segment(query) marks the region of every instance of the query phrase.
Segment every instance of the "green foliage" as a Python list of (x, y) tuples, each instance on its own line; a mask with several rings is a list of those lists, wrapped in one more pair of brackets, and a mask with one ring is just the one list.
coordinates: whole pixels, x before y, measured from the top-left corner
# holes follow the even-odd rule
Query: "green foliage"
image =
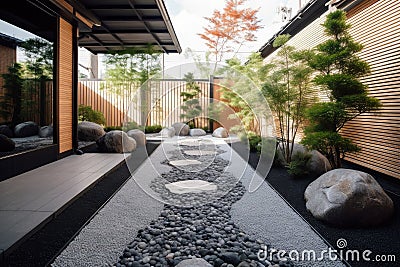
[(128, 132), (129, 130), (136, 129), (144, 130), (144, 127), (139, 125), (137, 122), (133, 121), (129, 122), (124, 123), (123, 128), (122, 126), (123, 131)]
[(23, 71), (21, 65), (16, 63), (8, 67), (8, 73), (2, 74), (1, 75), (4, 80), (4, 94), (1, 99), (0, 106), (0, 114), (5, 121), (9, 121), (11, 117), (11, 126), (14, 126), (21, 122), (21, 102), (23, 86), (24, 81), (22, 77), (23, 75)]
[(118, 94), (122, 94), (125, 92), (133, 92), (146, 82), (151, 77), (158, 73), (161, 69), (160, 64), (161, 53), (149, 45), (147, 48), (143, 49), (131, 48), (121, 51), (116, 51), (110, 54), (107, 54), (104, 61), (107, 67), (106, 70), (106, 81), (111, 86), (110, 90)]
[(240, 139), (242, 142), (243, 143), (247, 144), (248, 141), (249, 148), (251, 152), (256, 152), (260, 153), (261, 149), (262, 137), (253, 132), (250, 131), (245, 134), (244, 133), (240, 133)]
[(109, 132), (115, 130), (122, 130), (122, 127), (120, 126), (108, 126), (104, 127), (105, 132)]
[(198, 127), (197, 117), (201, 114), (202, 110), (199, 100), (201, 90), (198, 84), (194, 81), (194, 77), (193, 73), (187, 73), (184, 77), (186, 84), (186, 91), (181, 92), (180, 95), (183, 100), (183, 104), (181, 107), (183, 113), (179, 116), (183, 119), (188, 122), (188, 125), (194, 128)]
[(49, 42), (43, 39), (39, 38), (32, 38), (23, 42), (21, 45), (26, 57), (26, 61), (25, 65), (26, 69), (26, 78), (32, 78), (37, 80), (42, 79), (52, 79), (53, 73), (53, 45)]
[(106, 120), (103, 114), (99, 111), (93, 110), (91, 106), (80, 105), (78, 108), (78, 120), (81, 121), (88, 121), (96, 123), (101, 125), (105, 125), (106, 124)]
[(263, 59), (259, 53), (253, 53), (248, 59), (247, 64), (242, 64), (239, 59), (234, 58), (227, 61), (227, 66), (223, 71), (226, 78), (220, 86), (221, 100), (233, 110), (236, 114), (230, 114), (230, 119), (239, 119), (242, 124), (233, 128), (239, 131), (256, 132), (257, 130), (254, 124), (256, 118), (255, 109), (259, 108), (263, 110), (264, 98), (259, 89), (264, 81), (268, 72), (270, 66), (263, 64)]
[(149, 125), (151, 126), (146, 126), (145, 129), (145, 133), (158, 133), (162, 130), (162, 126), (160, 125)]
[(317, 104), (308, 110), (307, 115), (310, 125), (306, 130), (306, 135), (302, 142), (305, 145), (310, 149), (316, 149), (326, 156), (329, 160), (333, 168), (339, 168), (341, 165), (341, 160), (347, 153), (360, 151), (359, 147), (348, 139), (341, 136), (340, 131), (348, 121), (350, 121), (363, 113), (375, 111), (381, 107), (379, 100), (373, 97), (368, 96), (367, 91), (367, 86), (360, 82), (359, 78), (368, 74), (370, 70), (368, 63), (360, 59), (357, 54), (362, 50), (362, 45), (354, 41), (347, 31), (351, 27), (346, 21), (346, 15), (344, 11), (338, 10), (329, 14), (324, 24), (325, 31), (330, 37), (330, 39), (317, 46), (315, 51), (306, 52), (309, 66), (319, 72), (314, 80), (316, 84), (321, 86), (328, 92), (331, 102)]
[(268, 77), (263, 86), (262, 91), (267, 100), (269, 101), (270, 107), (279, 123), (278, 129), (280, 137), (283, 141), (279, 147), (286, 162), (290, 163), (292, 156), (292, 148), (298, 131), (304, 127), (305, 121), (305, 110), (309, 107), (316, 101), (315, 96), (315, 91), (311, 86), (311, 77), (313, 70), (307, 66), (306, 61), (308, 54), (304, 52), (297, 52), (294, 47), (287, 45), (290, 35), (278, 35), (273, 44), (274, 47), (279, 47), (278, 56), (270, 65)]
[(307, 153), (304, 153), (298, 152), (294, 154), (293, 154), (291, 162), (287, 165), (287, 170), (289, 174), (295, 177), (301, 177), (307, 174), (308, 174), (308, 164), (311, 158), (311, 154)]

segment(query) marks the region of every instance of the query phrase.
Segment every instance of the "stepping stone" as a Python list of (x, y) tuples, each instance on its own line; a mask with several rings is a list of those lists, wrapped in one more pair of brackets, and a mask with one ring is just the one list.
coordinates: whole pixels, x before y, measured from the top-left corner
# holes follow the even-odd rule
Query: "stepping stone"
[(173, 160), (175, 161), (170, 161), (169, 163), (174, 166), (184, 166), (193, 165), (197, 165), (201, 164), (201, 162), (197, 160)]
[(185, 153), (185, 154), (193, 156), (197, 156), (212, 155), (216, 155), (217, 153), (216, 151), (206, 150), (188, 150), (183, 152)]
[(194, 259), (187, 259), (180, 262), (176, 267), (212, 267), (212, 265), (210, 264), (205, 260), (201, 258), (196, 258)]
[(172, 193), (178, 194), (191, 193), (199, 193), (205, 191), (213, 191), (217, 190), (217, 186), (216, 184), (201, 180), (184, 180), (186, 181), (182, 181), (166, 184), (165, 187)]
[(201, 141), (202, 140), (196, 139), (189, 139), (187, 140), (183, 140), (178, 142), (178, 145), (191, 146), (199, 147), (198, 146), (200, 145)]

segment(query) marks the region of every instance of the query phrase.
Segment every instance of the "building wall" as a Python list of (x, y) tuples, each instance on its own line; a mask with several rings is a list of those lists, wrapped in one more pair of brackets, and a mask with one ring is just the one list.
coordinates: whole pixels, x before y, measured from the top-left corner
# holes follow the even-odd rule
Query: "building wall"
[[(343, 136), (350, 138), (361, 147), (361, 152), (347, 155), (346, 160), (378, 171), (400, 179), (400, 59), (400, 6), (397, 1), (389, 0), (366, 0), (348, 11), (348, 22), (352, 25), (350, 33), (356, 41), (361, 43), (364, 47), (359, 56), (371, 65), (371, 74), (361, 79), (369, 88), (369, 94), (379, 99), (383, 105), (380, 113), (365, 113), (347, 124), (342, 131)], [(321, 25), (325, 21), (326, 14), (316, 20), (292, 38), (288, 43), (299, 49), (311, 48), (322, 42), (327, 38)], [(277, 51), (267, 57), (266, 62), (272, 59)], [(324, 99), (324, 95), (320, 94), (321, 98)]]
[(58, 84), (57, 88), (58, 96), (58, 114), (59, 152), (62, 153), (71, 150), (73, 147), (73, 133), (72, 135), (73, 127), (73, 75), (73, 29), (72, 25), (60, 17), (59, 28), (58, 67)]

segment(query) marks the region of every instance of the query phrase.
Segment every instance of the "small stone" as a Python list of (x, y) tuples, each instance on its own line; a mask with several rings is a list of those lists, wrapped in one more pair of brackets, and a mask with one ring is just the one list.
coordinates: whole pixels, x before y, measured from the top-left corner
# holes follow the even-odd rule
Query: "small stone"
[(152, 257), (147, 256), (143, 258), (142, 260), (143, 264), (144, 262), (145, 264), (150, 262), (151, 258)]
[(238, 254), (237, 253), (229, 252), (224, 252), (226, 253), (221, 253), (219, 256), (224, 262), (229, 263), (230, 263), (236, 266), (237, 265), (240, 263), (240, 259)]
[(144, 242), (139, 242), (138, 245), (139, 248), (143, 249), (148, 245)]

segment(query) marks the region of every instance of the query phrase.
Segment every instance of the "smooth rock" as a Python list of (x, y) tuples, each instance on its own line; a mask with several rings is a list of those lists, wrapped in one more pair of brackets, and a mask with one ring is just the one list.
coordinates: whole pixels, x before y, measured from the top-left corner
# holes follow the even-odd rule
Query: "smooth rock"
[(176, 267), (212, 267), (212, 265), (210, 264), (205, 260), (201, 258), (195, 258), (193, 259), (187, 259), (180, 262)]
[(125, 132), (117, 130), (114, 130), (107, 133), (96, 141), (100, 151), (104, 152), (117, 153), (122, 153), (131, 152), (135, 150), (136, 148), (136, 141), (132, 138), (128, 136)]
[(190, 128), (187, 124), (179, 122), (175, 123), (171, 126), (175, 129), (175, 135), (183, 136), (187, 136), (189, 133)]
[(233, 252), (224, 252), (226, 253), (221, 253), (219, 256), (224, 262), (232, 264), (236, 266), (240, 263), (240, 259), (238, 254)]
[(197, 165), (201, 164), (201, 162), (197, 160), (172, 160), (174, 161), (170, 161), (169, 163), (174, 166), (184, 166), (193, 165)]
[(78, 139), (82, 141), (95, 141), (99, 139), (101, 137), (105, 135), (105, 133), (104, 128), (100, 125), (93, 122), (86, 121), (82, 121), (82, 122), (78, 124)]
[(39, 126), (34, 122), (30, 121), (26, 122), (24, 122), (19, 124), (15, 126), (14, 131), (14, 136), (19, 138), (28, 137), (36, 135), (38, 135), (39, 130)]
[(8, 138), (12, 138), (13, 136), (13, 132), (10, 128), (9, 126), (5, 125), (0, 125), (0, 134), (2, 134), (8, 137)]
[(175, 128), (171, 127), (166, 127), (168, 128), (163, 128), (160, 132), (161, 137), (169, 138), (173, 138), (171, 137), (175, 136)]
[(226, 129), (222, 127), (220, 127), (214, 130), (212, 135), (213, 137), (222, 138), (226, 138), (228, 137), (228, 133)]
[(359, 171), (347, 169), (335, 169), (324, 174), (317, 179), (308, 186), (304, 194), (307, 209), (317, 218), (333, 225), (346, 227), (351, 226), (361, 227), (378, 225), (383, 223), (390, 219), (394, 211), (393, 202), (372, 176), (366, 173)]
[(15, 149), (15, 142), (6, 136), (2, 134), (0, 134), (0, 152), (9, 152)]
[(138, 129), (132, 129), (134, 130), (129, 130), (127, 133), (128, 136), (134, 139), (135, 139), (137, 147), (138, 146), (145, 146), (146, 144), (146, 136), (144, 132)]
[(39, 133), (39, 137), (44, 138), (52, 137), (53, 135), (53, 127), (51, 126), (44, 126), (40, 128)]
[[(302, 145), (297, 143), (295, 143), (293, 149), (292, 157), (291, 158), (293, 159), (297, 153), (303, 153), (301, 154), (309, 153), (311, 154), (311, 158), (307, 164), (307, 168), (308, 172), (317, 175), (321, 175), (331, 170), (332, 170), (331, 164), (327, 158), (319, 152), (315, 150), (309, 151)], [(286, 164), (286, 162), (283, 156), (281, 149), (278, 149), (277, 152), (278, 156), (278, 160), (280, 164), (282, 166)]]
[(205, 191), (212, 191), (217, 190), (217, 185), (214, 185), (216, 184), (201, 180), (185, 180), (167, 184), (165, 186), (169, 191), (176, 194), (195, 193), (199, 193)]
[(206, 135), (206, 131), (202, 129), (198, 128), (193, 128), (195, 129), (190, 129), (189, 134), (191, 136), (204, 136)]

